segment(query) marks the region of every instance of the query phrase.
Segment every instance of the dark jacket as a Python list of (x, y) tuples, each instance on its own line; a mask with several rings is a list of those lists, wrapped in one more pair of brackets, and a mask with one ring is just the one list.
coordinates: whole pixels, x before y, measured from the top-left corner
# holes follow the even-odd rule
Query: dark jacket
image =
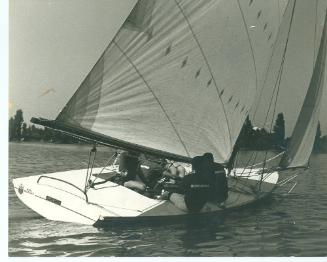
[(185, 199), (185, 203), (187, 207), (190, 212), (199, 212), (210, 198), (211, 193), (211, 189), (208, 181), (198, 173), (194, 172), (184, 177), (182, 181), (182, 186), (184, 189)]
[(225, 201), (228, 197), (228, 182), (226, 177), (226, 173), (224, 168), (222, 165), (215, 163), (214, 164), (214, 180), (215, 194), (214, 201), (221, 202)]
[(184, 189), (185, 197), (185, 201), (186, 205), (190, 212), (198, 212), (202, 209), (206, 202), (210, 201), (219, 203), (225, 201), (228, 196), (228, 188), (226, 176), (225, 171), (223, 166), (219, 164), (213, 162), (212, 154), (207, 153), (202, 156), (197, 156), (192, 159), (192, 164), (193, 172), (189, 175), (185, 176), (182, 181), (182, 185)]

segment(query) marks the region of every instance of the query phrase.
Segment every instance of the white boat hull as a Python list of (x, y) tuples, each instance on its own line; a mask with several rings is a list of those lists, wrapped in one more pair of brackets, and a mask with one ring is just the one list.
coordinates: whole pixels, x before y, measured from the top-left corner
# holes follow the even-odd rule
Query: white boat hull
[[(54, 173), (13, 179), (15, 191), (20, 200), (33, 210), (42, 216), (50, 220), (69, 222), (91, 225), (99, 225), (103, 221), (108, 221), (116, 219), (127, 218), (131, 220), (149, 218), (186, 216), (190, 214), (179, 209), (169, 201), (152, 199), (138, 193), (132, 190), (109, 181), (91, 188), (85, 194), (83, 191), (85, 181), (86, 169)], [(278, 180), (278, 173), (275, 172), (261, 176), (256, 169), (243, 170), (243, 168), (234, 170), (229, 178), (229, 195), (223, 206), (213, 203), (207, 203), (201, 211), (201, 213), (208, 213), (222, 211), (228, 209), (240, 207), (254, 202), (270, 193), (274, 188)], [(94, 168), (93, 175), (99, 173), (102, 168)], [(116, 167), (108, 167), (109, 171), (114, 171)], [(98, 177), (97, 182), (105, 181)], [(262, 178), (262, 183), (257, 182)], [(259, 184), (261, 188), (256, 188)]]

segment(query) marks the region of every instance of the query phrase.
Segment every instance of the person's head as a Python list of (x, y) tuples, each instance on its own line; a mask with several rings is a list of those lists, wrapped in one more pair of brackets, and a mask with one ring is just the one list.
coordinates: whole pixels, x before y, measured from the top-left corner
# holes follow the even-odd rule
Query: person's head
[(211, 162), (214, 162), (214, 158), (212, 153), (206, 153), (202, 155), (204, 156), (203, 157), (207, 160)]
[(178, 176), (178, 172), (177, 168), (173, 165), (172, 164), (169, 168), (170, 175), (171, 174), (173, 177), (177, 177)]
[(186, 172), (185, 168), (181, 165), (180, 164), (177, 168), (177, 172), (179, 177), (182, 178), (186, 175)]
[(212, 153), (205, 153), (203, 156), (203, 161), (202, 166), (204, 171), (205, 170), (207, 172), (212, 172), (214, 168), (214, 158)]
[(139, 165), (139, 161), (137, 156), (132, 153), (128, 152), (122, 152), (124, 153), (120, 154), (119, 161), (119, 170), (123, 176), (127, 177), (129, 179), (135, 179)]

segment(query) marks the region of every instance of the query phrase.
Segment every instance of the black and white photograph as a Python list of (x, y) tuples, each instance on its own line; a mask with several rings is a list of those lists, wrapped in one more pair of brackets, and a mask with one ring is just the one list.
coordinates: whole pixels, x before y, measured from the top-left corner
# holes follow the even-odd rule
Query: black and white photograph
[(108, 257), (220, 258), (327, 258), (327, 91), (326, 61), (327, 43), (327, 0), (37, 0), (11, 0), (7, 2), (8, 22), (8, 69), (7, 94), (3, 95), (6, 109), (3, 123), (6, 157), (3, 185), (6, 189), (2, 205), (9, 209), (3, 223), (7, 224), (7, 258), (36, 257)]

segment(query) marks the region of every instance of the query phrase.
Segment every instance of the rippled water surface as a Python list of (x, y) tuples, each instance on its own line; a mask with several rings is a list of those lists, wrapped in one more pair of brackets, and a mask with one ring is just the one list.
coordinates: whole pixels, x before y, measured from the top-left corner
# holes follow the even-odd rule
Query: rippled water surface
[[(187, 221), (175, 224), (147, 225), (120, 225), (105, 229), (97, 229), (93, 227), (46, 220), (23, 205), (16, 196), (11, 182), (13, 178), (74, 169), (86, 168), (90, 146), (68, 145), (36, 144), (11, 143), (9, 159), (9, 256), (16, 256), (327, 256), (327, 155), (312, 155), (310, 171), (299, 175), (296, 180), (298, 184), (290, 194), (284, 194), (289, 190), (293, 183), (281, 190), (274, 193), (271, 198), (257, 205), (206, 219), (202, 221)], [(111, 153), (109, 149), (99, 148), (97, 162), (99, 166), (103, 165)]]

